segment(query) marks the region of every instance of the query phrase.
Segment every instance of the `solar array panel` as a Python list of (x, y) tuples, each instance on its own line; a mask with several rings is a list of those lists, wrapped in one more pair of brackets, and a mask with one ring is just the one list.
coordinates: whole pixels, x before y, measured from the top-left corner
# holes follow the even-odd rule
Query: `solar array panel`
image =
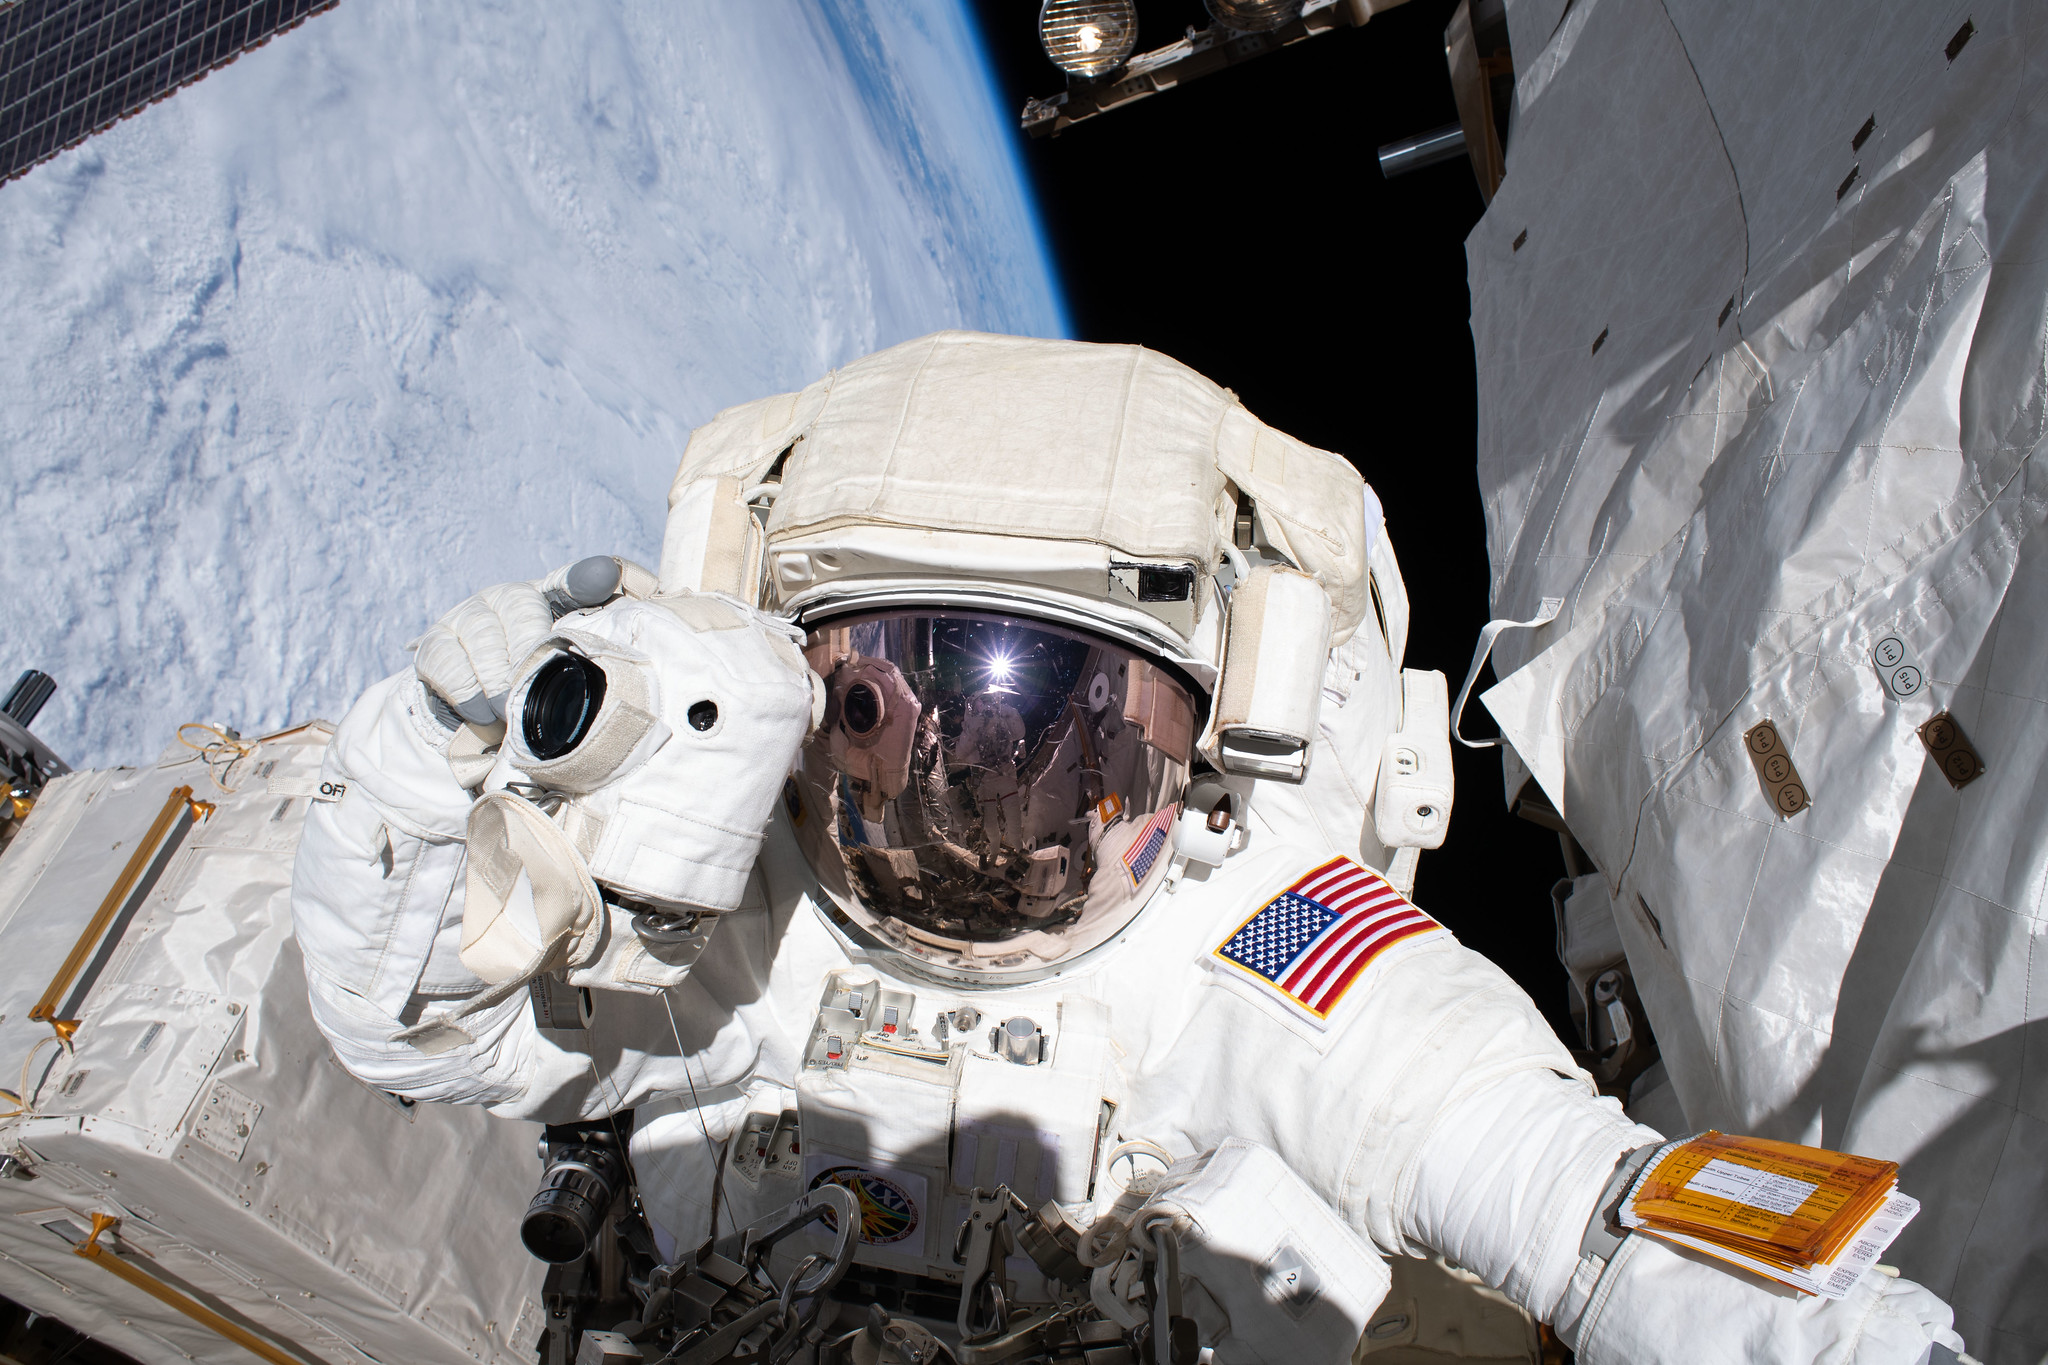
[(172, 93), (338, 0), (20, 0), (0, 10), (0, 181), (9, 180), (154, 101)]

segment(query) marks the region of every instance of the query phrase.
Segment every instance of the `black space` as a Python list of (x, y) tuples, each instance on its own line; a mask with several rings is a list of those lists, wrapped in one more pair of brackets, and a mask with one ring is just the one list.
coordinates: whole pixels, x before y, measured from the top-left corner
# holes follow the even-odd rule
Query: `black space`
[[(1380, 144), (1457, 120), (1441, 36), (1456, 0), (1415, 0), (1359, 28), (1334, 31), (1036, 141), (1018, 134), (1080, 340), (1140, 343), (1182, 360), (1235, 391), (1266, 423), (1350, 459), (1380, 495), (1413, 605), (1406, 666), (1444, 671), (1455, 693), (1487, 614), (1488, 569), (1475, 467), (1475, 376), (1462, 242), (1484, 208), (1468, 163), (1458, 160), (1385, 181), (1374, 156)], [(1509, 970), (1569, 1040), (1564, 974), (1556, 960), (1549, 888), (1564, 872), (1557, 836), (1507, 814), (1495, 752), (1458, 749), (1455, 816), (1445, 846), (1422, 857), (1415, 898), (1465, 941)], [(975, 0), (1007, 108), (1058, 92), (1064, 80), (1036, 44), (1037, 0)], [(1208, 22), (1198, 0), (1139, 0), (1142, 52)], [(1475, 702), (1466, 733), (1494, 732)]]
[(15, 1365), (135, 1365), (132, 1359), (101, 1343), (79, 1333), (58, 1319), (34, 1313), (9, 1299), (0, 1298), (0, 1361)]

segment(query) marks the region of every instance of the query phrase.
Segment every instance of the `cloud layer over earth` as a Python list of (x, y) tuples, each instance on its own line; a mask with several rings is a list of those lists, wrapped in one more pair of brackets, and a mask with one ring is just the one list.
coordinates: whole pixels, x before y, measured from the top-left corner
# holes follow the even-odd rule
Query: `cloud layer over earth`
[(1060, 335), (1067, 323), (971, 17), (947, 3), (757, 0), (741, 5), (347, 0), (221, 71), (0, 190), (0, 302), (10, 332), (0, 373), (0, 492), (10, 508), (0, 569), (0, 672), (42, 666), (61, 684), (35, 729), (74, 765), (147, 761), (186, 719), (215, 719), (250, 733), (343, 710), (361, 686), (405, 664), (404, 643), (471, 589), (602, 551), (657, 562), (666, 485), (690, 429), (723, 406), (805, 383), (854, 356), (943, 326)]

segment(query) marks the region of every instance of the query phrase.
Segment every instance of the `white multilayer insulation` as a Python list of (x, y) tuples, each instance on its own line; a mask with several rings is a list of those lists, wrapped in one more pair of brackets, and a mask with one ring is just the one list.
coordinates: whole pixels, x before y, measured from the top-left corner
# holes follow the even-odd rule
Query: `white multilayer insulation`
[[(1606, 876), (1622, 938), (1688, 1121), (1896, 1158), (1925, 1210), (1893, 1250), (1903, 1270), (1951, 1300), (1972, 1351), (1989, 1362), (2036, 1362), (2048, 1348), (2048, 1076), (2041, 961), (2048, 846), (2048, 547), (2043, 522), (2048, 316), (2048, 11), (2022, 3), (1706, 3), (1702, 0), (1510, 0), (1519, 103), (1506, 183), (1468, 243), (1481, 400), (1479, 454), (1497, 618), (1531, 619), (1545, 597), (1565, 602), (1554, 623), (1503, 637), (1487, 703), (1512, 745), (1510, 788), (1531, 771)], [(1744, 732), (1771, 719), (1811, 793), (1812, 808), (1780, 819), (1743, 750)], [(1948, 709), (1990, 767), (1959, 792), (1929, 762), (1915, 727)], [(1896, 636), (1927, 682), (1904, 699), (1885, 690), (1871, 651)]]

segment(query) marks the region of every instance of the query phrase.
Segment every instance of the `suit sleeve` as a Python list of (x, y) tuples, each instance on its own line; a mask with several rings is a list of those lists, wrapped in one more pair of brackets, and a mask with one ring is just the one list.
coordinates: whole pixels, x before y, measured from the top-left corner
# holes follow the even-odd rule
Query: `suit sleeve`
[[(1137, 1097), (1185, 1125), (1167, 1139), (1199, 1152), (1233, 1135), (1273, 1147), (1352, 1225), (1388, 1254), (1440, 1253), (1475, 1272), (1560, 1332), (1586, 1365), (1737, 1364), (1917, 1365), (1937, 1339), (1953, 1344), (1948, 1307), (1918, 1285), (1872, 1273), (1846, 1301), (1786, 1293), (1638, 1234), (1599, 1254), (1584, 1247), (1586, 1228), (1624, 1155), (1661, 1137), (1628, 1119), (1614, 1101), (1600, 1096), (1527, 997), (1500, 969), (1438, 929), (1404, 942), (1358, 976), (1322, 1019), (1308, 1018), (1285, 989), (1246, 972), (1210, 971), (1210, 986), (1175, 1024), (1171, 1045), (1138, 1062)], [(1234, 918), (1204, 946), (1226, 945)], [(1169, 1077), (1186, 1093), (1177, 1101), (1162, 1089)]]

